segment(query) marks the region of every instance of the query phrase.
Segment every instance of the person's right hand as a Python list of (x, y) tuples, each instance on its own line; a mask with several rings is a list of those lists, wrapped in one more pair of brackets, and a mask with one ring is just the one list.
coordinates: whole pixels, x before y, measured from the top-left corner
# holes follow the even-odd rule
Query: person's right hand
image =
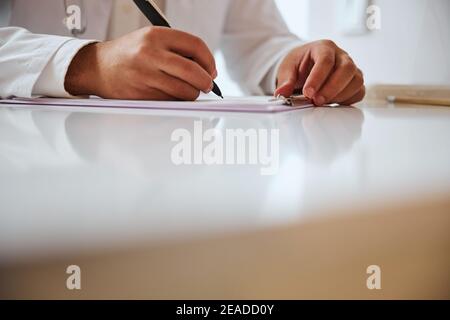
[(91, 44), (84, 47), (76, 54), (68, 69), (65, 80), (65, 88), (72, 95), (96, 95), (103, 98), (118, 99), (164, 100), (196, 100), (201, 91), (207, 93), (211, 91), (213, 86), (213, 79), (217, 77), (217, 73), (214, 58), (207, 46), (200, 38), (178, 30), (160, 27), (145, 27), (115, 40)]

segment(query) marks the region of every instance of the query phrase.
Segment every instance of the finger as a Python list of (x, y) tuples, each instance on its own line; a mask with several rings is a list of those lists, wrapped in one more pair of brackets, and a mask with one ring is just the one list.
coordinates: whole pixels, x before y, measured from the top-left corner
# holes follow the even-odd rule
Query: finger
[(155, 88), (169, 95), (181, 100), (188, 101), (193, 101), (197, 99), (200, 93), (200, 91), (192, 86), (186, 82), (177, 78), (171, 76), (163, 72), (159, 72), (159, 75), (153, 76), (147, 81), (147, 85), (151, 88)]
[(364, 85), (354, 96), (347, 100), (341, 103), (343, 105), (347, 105), (349, 106), (361, 101), (365, 96), (366, 91)]
[(286, 58), (280, 66), (277, 77), (277, 87), (274, 94), (276, 96), (280, 95), (286, 97), (288, 97), (292, 95), (295, 89), (298, 77), (298, 65), (299, 61), (294, 54), (293, 54), (286, 57)]
[(303, 94), (305, 89), (304, 86), (309, 75), (314, 65), (313, 62), (310, 57), (310, 56), (309, 52), (308, 55), (302, 61), (300, 64), (298, 71), (298, 79), (297, 83), (299, 90), (300, 88)]
[(352, 98), (355, 94), (359, 92), (364, 85), (364, 81), (362, 73), (359, 69), (356, 74), (351, 81), (344, 90), (339, 93), (336, 97), (331, 100), (331, 102), (340, 103), (348, 100)]
[(165, 52), (161, 58), (160, 70), (189, 84), (195, 88), (205, 93), (209, 93), (212, 89), (213, 85), (213, 79), (200, 65), (193, 61), (176, 54), (172, 52)]
[(302, 90), (306, 80), (307, 76), (310, 72), (313, 65), (308, 52), (305, 56), (301, 57), (296, 56), (291, 58), (284, 66), (280, 66), (279, 74), (277, 80), (277, 88), (274, 94), (276, 96), (281, 95), (285, 97), (291, 96), (297, 89)]
[(177, 100), (176, 98), (162, 91), (155, 88), (146, 88), (145, 90), (141, 90), (133, 95), (132, 97), (126, 98), (124, 99), (141, 100), (145, 100), (166, 101), (170, 101)]
[(306, 80), (303, 92), (306, 97), (312, 100), (316, 94), (320, 90), (322, 86), (326, 81), (330, 74), (333, 70), (335, 65), (335, 53), (334, 49), (327, 47), (321, 47), (319, 50), (311, 52), (311, 59), (313, 60), (314, 64), (310, 73)]
[(324, 85), (314, 97), (315, 104), (320, 105), (330, 102), (340, 93), (346, 88), (355, 76), (358, 70), (356, 66), (352, 60), (347, 54), (338, 58), (335, 69), (332, 73), (329, 78)]
[(193, 59), (196, 62), (213, 77), (217, 73), (215, 61), (214, 57), (212, 53), (204, 41), (198, 37), (182, 31), (172, 29), (162, 28), (165, 29), (163, 33), (165, 43), (169, 49), (185, 57)]

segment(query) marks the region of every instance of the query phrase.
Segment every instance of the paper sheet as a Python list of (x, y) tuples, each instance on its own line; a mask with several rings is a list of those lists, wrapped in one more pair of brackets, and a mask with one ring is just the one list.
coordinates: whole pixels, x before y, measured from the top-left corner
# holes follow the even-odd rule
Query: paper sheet
[(17, 98), (0, 100), (0, 104), (59, 106), (84, 107), (130, 108), (149, 109), (176, 110), (218, 111), (238, 112), (248, 112), (271, 113), (289, 111), (313, 106), (307, 102), (303, 105), (298, 105), (294, 107), (285, 105), (282, 101), (271, 101), (271, 97), (253, 97), (216, 99), (205, 96), (193, 102), (171, 101), (156, 101), (134, 100), (113, 100), (97, 98), (81, 99), (40, 98)]

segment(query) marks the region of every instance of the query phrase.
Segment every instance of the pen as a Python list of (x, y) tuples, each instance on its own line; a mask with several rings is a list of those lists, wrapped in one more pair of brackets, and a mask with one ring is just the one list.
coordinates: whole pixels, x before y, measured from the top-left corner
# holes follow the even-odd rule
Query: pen
[[(171, 27), (167, 19), (155, 3), (151, 0), (133, 0), (134, 2), (140, 10), (154, 26), (160, 26), (164, 27), (171, 28)], [(213, 87), (212, 92), (223, 99), (223, 96), (220, 89), (213, 80)]]

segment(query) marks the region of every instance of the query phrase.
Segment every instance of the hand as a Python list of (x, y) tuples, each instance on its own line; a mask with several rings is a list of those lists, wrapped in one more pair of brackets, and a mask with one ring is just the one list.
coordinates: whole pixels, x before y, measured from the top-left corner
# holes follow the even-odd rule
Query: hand
[(69, 67), (65, 80), (65, 87), (68, 92), (74, 95), (96, 95), (104, 98), (121, 99), (164, 100), (196, 100), (201, 91), (207, 93), (212, 90), (213, 80), (217, 75), (214, 57), (204, 42), (199, 38), (184, 32), (172, 29), (160, 27), (148, 27), (136, 31), (115, 40), (87, 45), (76, 54)]
[(309, 98), (315, 105), (320, 106), (329, 103), (339, 103), (345, 105), (350, 105), (362, 100), (365, 95), (365, 91), (363, 75), (348, 54), (331, 41), (327, 40), (313, 42), (297, 48), (290, 52), (281, 65), (278, 72), (277, 81), (277, 87), (275, 95), (282, 95), (287, 97), (293, 94), (296, 89), (301, 89), (305, 97)]

